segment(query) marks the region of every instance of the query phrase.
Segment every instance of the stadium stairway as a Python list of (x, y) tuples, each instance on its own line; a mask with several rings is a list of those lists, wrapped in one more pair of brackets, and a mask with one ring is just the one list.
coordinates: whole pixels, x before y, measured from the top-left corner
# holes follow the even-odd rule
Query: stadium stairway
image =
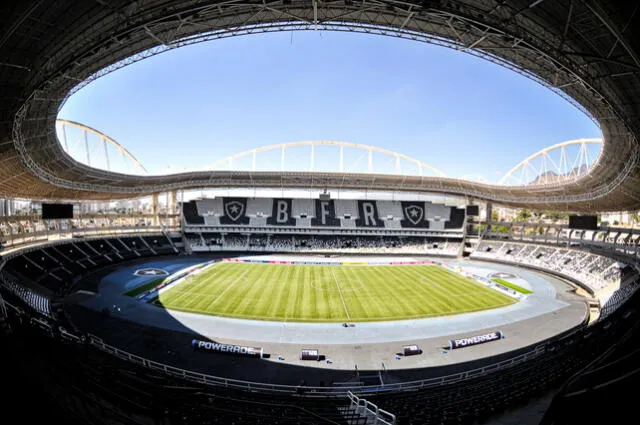
[[(372, 425), (384, 423), (380, 419), (372, 410), (368, 412), (363, 408), (367, 400), (360, 398), (359, 401), (363, 402), (359, 408), (358, 403), (354, 398), (349, 406), (339, 407), (338, 409), (342, 414), (347, 424), (352, 425)], [(354, 397), (351, 393), (349, 397)], [(372, 407), (378, 409), (375, 405)]]
[(118, 259), (122, 260), (126, 259), (125, 258), (119, 251), (113, 243), (107, 239), (105, 239), (105, 243), (112, 249), (114, 254)]
[(140, 237), (140, 240), (142, 240), (143, 244), (150, 250), (153, 255), (156, 255), (157, 253), (148, 242), (144, 237)]
[(174, 253), (178, 253), (180, 252), (178, 248), (176, 246), (172, 237), (165, 233), (163, 233), (165, 237), (168, 241), (170, 246)]

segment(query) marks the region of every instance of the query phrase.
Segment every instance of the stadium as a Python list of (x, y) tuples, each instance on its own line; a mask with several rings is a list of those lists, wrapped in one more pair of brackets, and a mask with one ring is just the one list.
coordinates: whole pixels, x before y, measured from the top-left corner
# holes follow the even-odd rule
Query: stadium
[[(640, 210), (640, 45), (637, 5), (604, 0), (526, 1), (435, 0), (362, 2), (301, 0), (204, 2), (123, 1), (85, 2), (4, 2), (0, 7), (0, 207), (0, 336), (4, 417), (10, 422), (64, 421), (71, 424), (437, 424), (512, 423), (551, 425), (630, 421), (638, 369), (639, 229), (601, 220), (603, 213)], [(603, 139), (577, 139), (550, 146), (516, 164), (498, 184), (449, 176), (412, 156), (369, 145), (324, 140), (269, 145), (225, 157), (208, 170), (150, 175), (131, 151), (99, 129), (57, 116), (70, 97), (95, 80), (127, 66), (183, 46), (254, 33), (318, 30), (399, 37), (462, 51), (529, 78), (566, 99), (599, 126)], [(495, 217), (498, 209), (566, 214), (566, 221)], [(353, 150), (366, 164), (359, 170), (346, 167)], [(324, 169), (319, 154), (330, 149), (335, 170)], [(105, 212), (92, 207), (112, 203), (133, 206)], [(303, 162), (286, 156), (302, 150), (308, 154)], [(116, 169), (116, 156), (132, 168)], [(21, 203), (29, 206), (27, 214), (16, 213)], [(378, 170), (380, 156), (391, 166)], [(139, 207), (140, 199), (149, 199), (149, 209)], [(71, 154), (77, 139), (81, 155)]]

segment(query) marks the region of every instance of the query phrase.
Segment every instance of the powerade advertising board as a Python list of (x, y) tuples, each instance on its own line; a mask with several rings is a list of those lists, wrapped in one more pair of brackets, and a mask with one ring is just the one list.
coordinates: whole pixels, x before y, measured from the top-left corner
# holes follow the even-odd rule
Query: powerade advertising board
[(502, 331), (495, 331), (487, 334), (464, 338), (452, 340), (449, 341), (449, 348), (454, 349), (466, 347), (480, 344), (496, 340), (503, 339), (504, 335)]
[(197, 350), (225, 353), (243, 355), (243, 356), (258, 357), (262, 358), (264, 355), (262, 347), (252, 347), (224, 344), (194, 339), (192, 341), (192, 347)]

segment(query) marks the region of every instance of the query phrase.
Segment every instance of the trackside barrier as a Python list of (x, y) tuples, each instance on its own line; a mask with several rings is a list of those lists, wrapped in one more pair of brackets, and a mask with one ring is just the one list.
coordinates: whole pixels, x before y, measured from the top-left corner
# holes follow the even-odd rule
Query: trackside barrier
[[(151, 235), (156, 235), (159, 233), (158, 228), (150, 227), (137, 229), (139, 228), (117, 228), (117, 231), (112, 228), (103, 228), (99, 231), (92, 232), (79, 230), (74, 230), (73, 234), (66, 232), (67, 237), (63, 237), (66, 233), (51, 233), (46, 237), (57, 237), (57, 239), (50, 239), (44, 238), (36, 240), (34, 239), (32, 244), (21, 244), (2, 254), (5, 264), (12, 258), (47, 247), (54, 247), (79, 241), (70, 236), (81, 236), (80, 241), (101, 240), (106, 238), (135, 237)], [(6, 244), (4, 248), (10, 248)]]
[(388, 412), (386, 410), (380, 409), (374, 404), (366, 400), (355, 395), (350, 390), (347, 394), (347, 396), (351, 402), (351, 407), (355, 409), (356, 413), (361, 413), (366, 416), (374, 419), (374, 424), (395, 425), (396, 423), (396, 419), (395, 415)]
[[(460, 381), (468, 377), (477, 377), (522, 363), (527, 362), (542, 355), (546, 350), (546, 345), (542, 344), (532, 350), (505, 361), (456, 374), (422, 380), (388, 384), (367, 386), (349, 383), (337, 383), (333, 386), (318, 387), (308, 386), (302, 387), (304, 397), (344, 397), (345, 395), (397, 391), (413, 391), (425, 388), (441, 386)], [(105, 343), (97, 336), (88, 333), (87, 342), (102, 351), (119, 358), (171, 376), (185, 379), (205, 385), (282, 394), (295, 394), (300, 395), (301, 386), (273, 384), (245, 381), (208, 375), (171, 366), (150, 360), (127, 352)]]
[(82, 337), (78, 337), (78, 336), (69, 332), (65, 329), (59, 326), (58, 330), (60, 334), (62, 337), (74, 342), (79, 343), (83, 342), (83, 341)]
[(3, 236), (5, 249), (31, 242), (55, 242), (57, 238), (66, 237), (66, 242), (70, 241), (71, 236), (101, 237), (114, 236), (126, 236), (130, 234), (136, 235), (152, 233), (179, 232), (181, 228), (172, 226), (168, 228), (164, 226), (149, 226), (141, 227), (133, 225), (126, 225), (122, 226), (96, 227), (89, 227), (77, 229), (61, 229), (36, 231), (25, 233), (8, 234)]

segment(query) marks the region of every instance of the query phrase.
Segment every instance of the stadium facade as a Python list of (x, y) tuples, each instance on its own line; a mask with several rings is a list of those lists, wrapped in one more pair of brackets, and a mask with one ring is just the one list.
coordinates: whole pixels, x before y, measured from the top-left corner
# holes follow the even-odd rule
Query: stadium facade
[[(637, 209), (640, 205), (639, 121), (640, 61), (636, 8), (633, 4), (593, 0), (488, 2), (442, 0), (414, 2), (288, 1), (272, 2), (138, 2), (4, 3), (0, 8), (0, 88), (0, 197), (46, 200), (111, 200), (153, 195), (150, 214), (84, 215), (50, 221), (40, 216), (1, 217), (3, 254), (0, 263), (0, 318), (4, 362), (12, 391), (9, 405), (25, 403), (49, 421), (59, 416), (85, 423), (275, 423), (372, 423), (423, 424), (464, 424), (483, 420), (543, 394), (558, 393), (541, 423), (555, 424), (609, 420), (625, 412), (628, 395), (619, 388), (632, 380), (636, 370), (640, 232), (634, 229), (512, 223), (481, 222), (467, 201), (456, 205), (414, 200), (333, 199), (329, 192), (315, 199), (220, 197), (177, 203), (176, 191), (197, 188), (288, 188), (392, 191), (451, 194), (476, 203), (588, 213)], [(309, 172), (209, 171), (159, 176), (131, 176), (88, 167), (72, 159), (62, 148), (54, 130), (57, 112), (68, 96), (97, 77), (162, 51), (197, 42), (258, 31), (303, 30), (317, 28), (393, 35), (464, 50), (530, 77), (570, 100), (599, 124), (604, 137), (603, 152), (589, 172), (567, 181), (509, 187), (438, 177)], [(202, 315), (162, 308), (162, 297), (206, 268), (221, 262), (309, 263), (347, 267), (353, 263), (389, 267), (436, 264), (517, 301), (499, 311), (468, 312), (472, 318), (421, 318), (393, 329), (394, 323), (312, 325), (282, 322), (274, 328), (217, 317), (203, 322)], [(334, 297), (347, 315), (350, 299), (358, 300), (358, 290), (345, 294), (334, 274), (335, 293), (319, 288), (325, 298)], [(616, 411), (576, 411), (575, 406), (601, 401), (624, 401)], [(157, 198), (159, 192), (172, 192), (171, 207), (159, 215)], [(302, 343), (338, 333), (343, 334), (317, 350)], [(450, 296), (471, 296), (433, 282), (423, 282)], [(429, 320), (441, 320), (448, 332), (439, 335)], [(483, 342), (453, 350), (458, 341)], [(134, 275), (146, 284), (126, 287)], [(44, 411), (32, 408), (41, 398)]]

